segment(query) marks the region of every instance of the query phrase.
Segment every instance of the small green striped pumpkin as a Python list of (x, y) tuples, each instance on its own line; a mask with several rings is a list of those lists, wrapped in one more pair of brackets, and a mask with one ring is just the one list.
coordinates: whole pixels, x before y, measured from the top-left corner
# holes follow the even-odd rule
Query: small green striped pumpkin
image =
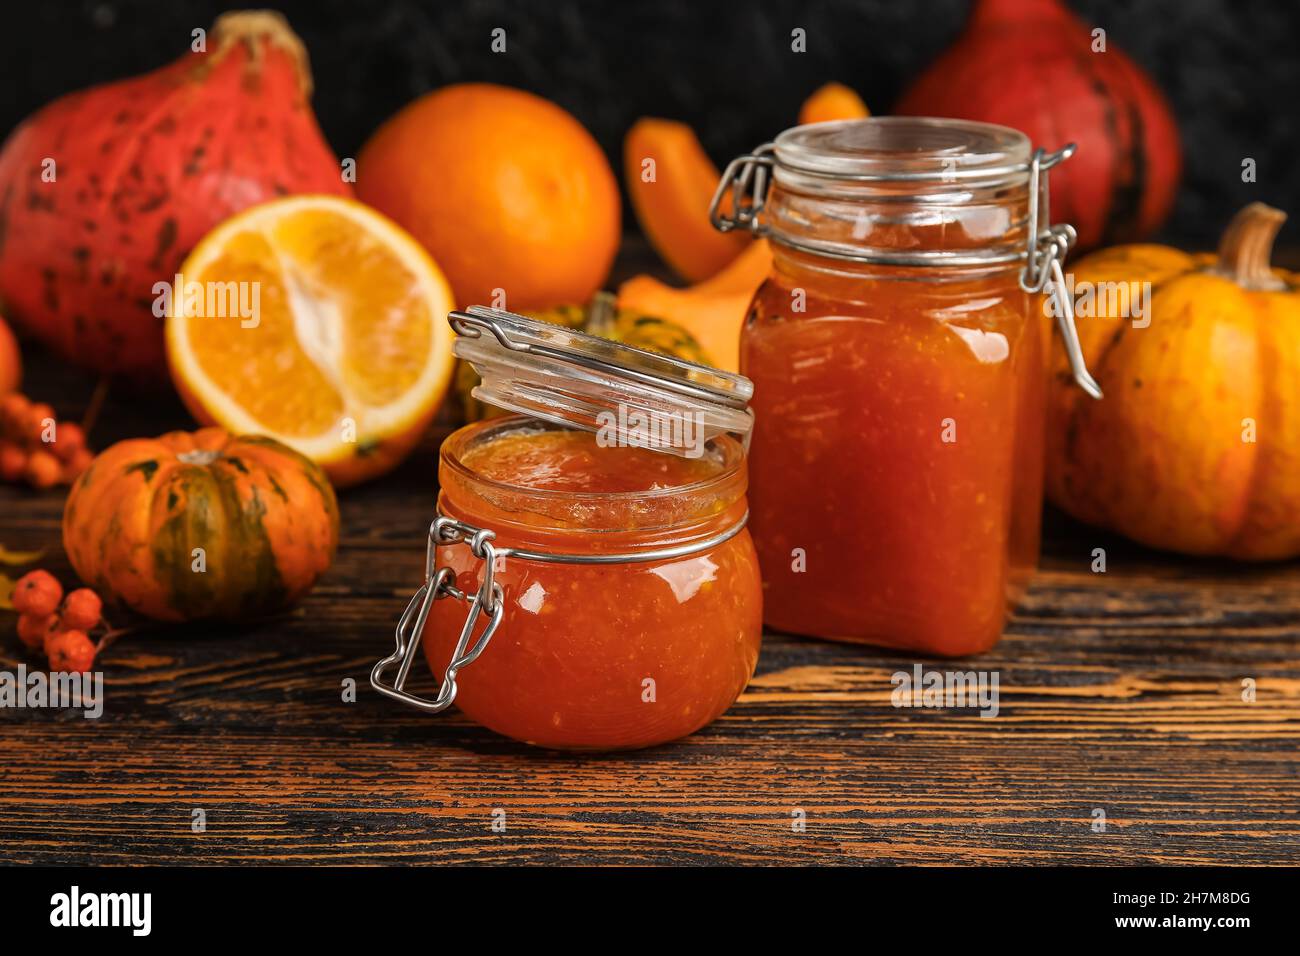
[(66, 502), (63, 525), (64, 547), (77, 574), (105, 598), (157, 620), (180, 621), (210, 618), (237, 620), (259, 617), (291, 606), (307, 593), (332, 563), (338, 540), (338, 509), (333, 489), (318, 465), (286, 446), (267, 437), (235, 437), (216, 427), (191, 432), (173, 432), (154, 439), (125, 440), (100, 453), (72, 487)]

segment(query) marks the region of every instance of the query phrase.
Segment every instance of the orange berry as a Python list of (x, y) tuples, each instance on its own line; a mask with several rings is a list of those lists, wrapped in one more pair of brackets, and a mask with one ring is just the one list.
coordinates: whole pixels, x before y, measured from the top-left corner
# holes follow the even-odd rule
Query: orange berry
[(69, 628), (64, 627), (59, 619), (59, 615), (53, 615), (48, 619), (48, 623), (44, 632), (41, 650), (48, 658), (50, 642), (57, 636), (67, 632)]
[(49, 422), (57, 422), (55, 411), (48, 403), (34, 403), (29, 406), (27, 423), (23, 437), (32, 442), (44, 443), (45, 433)]
[(84, 631), (89, 631), (99, 624), (102, 612), (102, 601), (94, 591), (88, 588), (78, 588), (67, 595), (60, 616), (60, 622), (64, 627)]
[(24, 613), (19, 615), (17, 622), (17, 634), (24, 645), (31, 651), (35, 652), (43, 649), (45, 640), (48, 634), (57, 629), (58, 619), (55, 614), (43, 615), (37, 615), (29, 613)]
[(35, 570), (19, 578), (14, 587), (11, 600), (13, 608), (21, 614), (28, 614), (39, 617), (45, 617), (56, 612), (63, 597), (63, 590), (57, 579), (46, 570)]
[(94, 454), (87, 449), (83, 448), (78, 450), (63, 466), (63, 482), (70, 484), (78, 478), (90, 465), (94, 459)]
[(88, 672), (93, 666), (96, 650), (95, 645), (84, 632), (77, 630), (65, 630), (52, 635), (44, 642), (51, 670), (57, 672)]
[(32, 451), (28, 458), (24, 474), (25, 479), (35, 488), (42, 489), (51, 487), (59, 483), (63, 476), (63, 466), (53, 454), (43, 448), (37, 448)]
[(31, 403), (23, 394), (16, 392), (4, 395), (0, 400), (0, 427), (12, 438), (17, 439), (24, 429)]
[(21, 480), (24, 476), (28, 458), (28, 453), (16, 444), (9, 441), (0, 441), (0, 480), (10, 484)]
[(54, 443), (50, 443), (49, 448), (62, 462), (69, 462), (77, 452), (85, 448), (85, 435), (80, 425), (73, 422), (57, 423)]

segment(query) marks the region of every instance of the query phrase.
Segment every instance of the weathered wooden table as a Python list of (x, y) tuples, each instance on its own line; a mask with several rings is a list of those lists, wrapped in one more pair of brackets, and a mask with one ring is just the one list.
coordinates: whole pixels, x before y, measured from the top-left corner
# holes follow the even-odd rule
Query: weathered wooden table
[[(370, 665), (391, 650), (393, 624), (422, 572), (424, 534), (433, 510), (436, 437), (420, 451), (391, 477), (342, 495), (342, 541), (336, 565), (302, 607), (281, 620), (241, 630), (212, 626), (146, 630), (128, 636), (104, 653), (105, 710), (97, 721), (69, 711), (0, 710), (0, 861), (59, 863), (304, 863), (559, 862), (572, 863), (1279, 863), (1300, 861), (1300, 572), (1296, 564), (1250, 568), (1153, 554), (1049, 512), (1041, 571), (1001, 644), (977, 663), (924, 662), (927, 668), (998, 670), (1001, 713), (985, 720), (971, 711), (891, 707), (891, 674), (917, 663), (907, 656), (770, 634), (749, 690), (722, 719), (684, 742), (613, 757), (539, 752), (507, 741), (454, 714), (430, 718), (383, 698), (367, 685)], [(43, 565), (72, 580), (59, 543), (63, 495), (0, 489), (0, 542), (13, 549), (50, 548)], [(91, 439), (100, 449), (120, 437), (190, 426), (178, 405), (114, 394)], [(26, 391), (76, 417), (93, 383), (30, 350)], [(25, 659), (8, 612), (0, 614), (0, 669), (12, 671)], [(1093, 547), (1106, 548), (1107, 573), (1091, 572)], [(347, 679), (357, 682), (356, 702), (342, 700)], [(1242, 700), (1245, 680), (1254, 681), (1255, 701)]]

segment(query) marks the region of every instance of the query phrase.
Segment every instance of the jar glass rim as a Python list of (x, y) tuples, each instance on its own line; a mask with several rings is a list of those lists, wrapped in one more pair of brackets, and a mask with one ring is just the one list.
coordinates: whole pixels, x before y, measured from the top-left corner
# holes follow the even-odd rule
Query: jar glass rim
[(488, 441), (500, 434), (520, 429), (581, 431), (575, 427), (540, 420), (524, 415), (511, 415), (485, 420), (467, 425), (455, 431), (442, 443), (439, 453), (439, 463), (473, 484), (509, 494), (551, 501), (565, 499), (613, 501), (618, 502), (648, 501), (711, 491), (736, 478), (745, 465), (745, 449), (740, 441), (728, 434), (710, 438), (708, 444), (721, 454), (722, 462), (717, 472), (701, 480), (663, 488), (620, 492), (579, 492), (566, 489), (536, 488), (488, 477), (465, 465), (461, 459), (472, 443)]
[(984, 122), (930, 117), (891, 116), (810, 124), (787, 129), (776, 137), (773, 146), (778, 180), (782, 171), (861, 181), (988, 181), (1028, 182), (1032, 144), (1025, 134), (1009, 127)]

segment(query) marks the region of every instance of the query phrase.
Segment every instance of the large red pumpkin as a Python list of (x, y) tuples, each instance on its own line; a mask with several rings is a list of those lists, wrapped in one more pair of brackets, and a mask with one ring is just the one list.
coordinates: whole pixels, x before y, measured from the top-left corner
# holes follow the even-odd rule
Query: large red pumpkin
[(1144, 238), (1161, 225), (1171, 209), (1181, 170), (1181, 148), (1177, 128), (1166, 100), (1148, 76), (1105, 36), (1105, 49), (1094, 51), (1101, 38), (1056, 0), (978, 0), (963, 35), (907, 91), (894, 111), (907, 115), (928, 115), (999, 123), (1025, 132), (1035, 144), (1052, 150), (1073, 140), (1080, 147), (1075, 157), (1051, 173), (1052, 220), (1073, 223), (1082, 249)]
[(223, 14), (205, 37), (205, 52), (191, 52), (155, 72), (64, 96), (38, 111), (15, 130), (0, 151), (0, 295), (16, 321), (68, 359), (103, 371), (130, 374), (145, 381), (166, 381), (161, 315), (155, 314), (155, 282), (170, 282), (187, 252), (217, 223), (239, 210), (288, 193), (311, 192), (349, 195), (338, 161), (324, 140), (308, 103), (312, 83), (305, 48), (281, 16), (267, 11)]

